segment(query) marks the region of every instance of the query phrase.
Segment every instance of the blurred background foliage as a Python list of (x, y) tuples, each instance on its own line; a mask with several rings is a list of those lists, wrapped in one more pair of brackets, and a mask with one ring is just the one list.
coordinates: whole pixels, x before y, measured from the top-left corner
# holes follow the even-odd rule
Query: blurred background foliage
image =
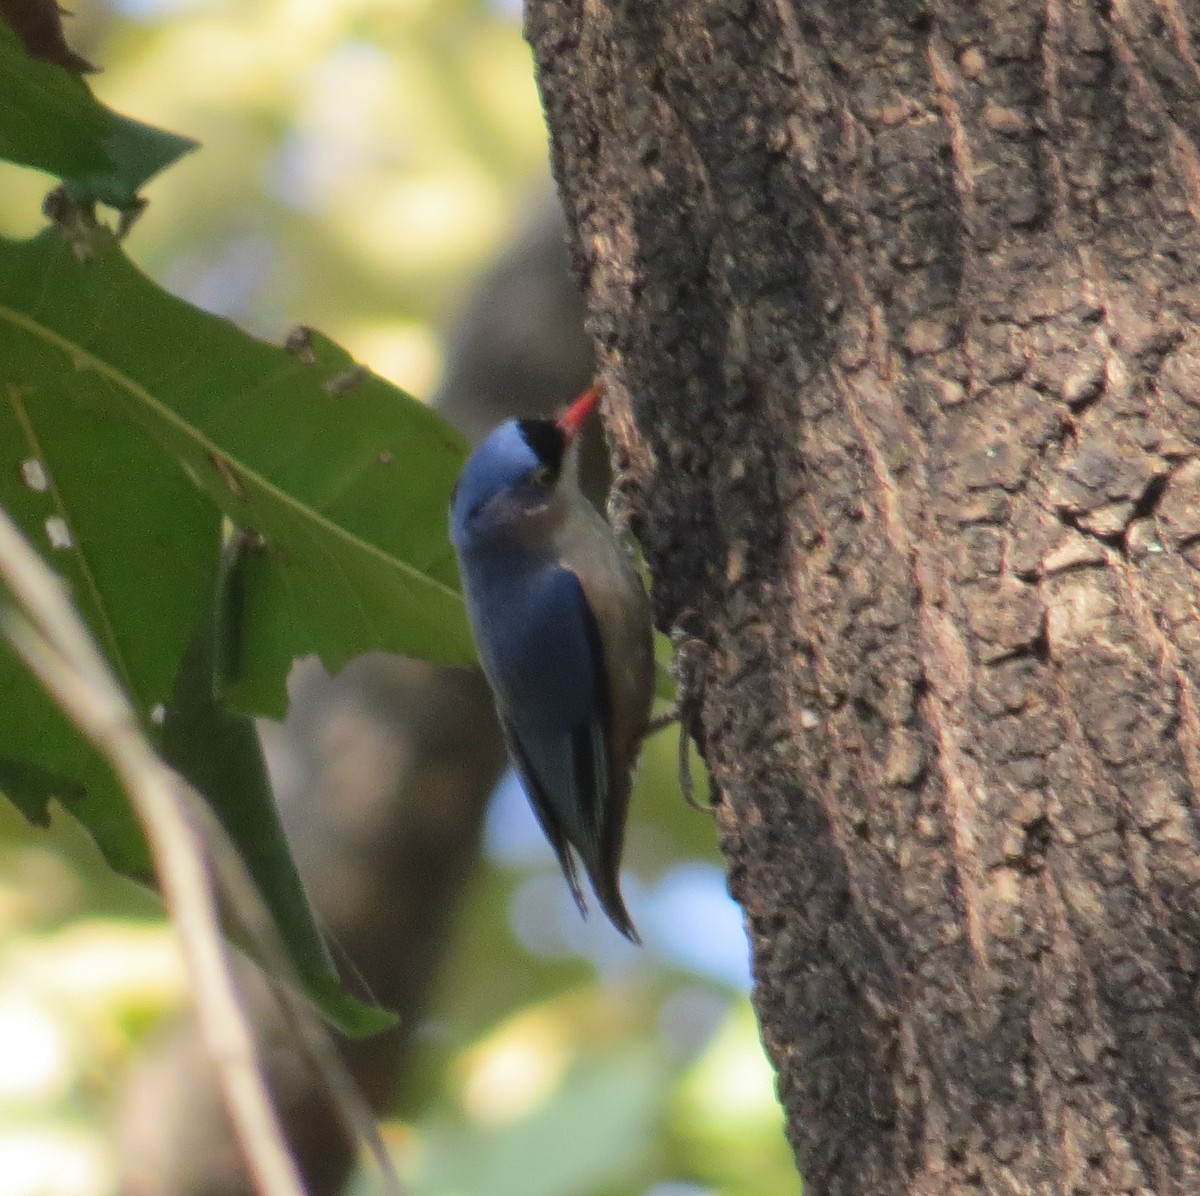
[[(199, 139), (204, 146), (148, 185), (149, 208), (127, 240), (128, 253), (152, 276), (183, 297), (276, 341), (296, 322), (320, 327), (375, 370), (421, 397), (434, 390), (444, 358), (443, 334), (478, 276), (547, 187), (545, 136), (516, 0), (82, 0), (67, 29), (73, 46), (104, 69), (90, 81), (100, 99), (118, 111)], [(647, 947), (632, 949), (598, 915), (582, 923), (517, 785), (501, 784), (488, 817), (485, 856), (417, 1054), (384, 1132), (416, 1196), (773, 1195), (799, 1186), (747, 998), (749, 970), (740, 913), (726, 896), (712, 820), (687, 808), (678, 791), (673, 730), (648, 751), (633, 804), (624, 888)], [(186, 999), (181, 965), (155, 899), (109, 874), (85, 834), (61, 816), (48, 834), (31, 829), (3, 802), (0, 809), (0, 1196), (107, 1196), (116, 1189), (111, 1113), (139, 1045)], [(23, 236), (38, 229), (45, 177), (0, 165), (0, 233)], [(372, 1190), (365, 1175), (352, 1186), (356, 1196)]]

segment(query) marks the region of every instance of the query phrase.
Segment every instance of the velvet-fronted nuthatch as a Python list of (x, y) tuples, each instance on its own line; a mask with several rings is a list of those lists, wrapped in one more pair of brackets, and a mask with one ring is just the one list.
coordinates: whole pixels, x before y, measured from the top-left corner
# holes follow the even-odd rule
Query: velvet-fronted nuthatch
[(555, 420), (510, 420), (497, 427), (472, 453), (459, 479), (450, 506), (451, 537), (458, 556), (469, 617), (511, 758), (581, 910), (586, 912), (572, 851), (578, 853), (602, 908), (621, 933), (638, 941), (619, 888), (619, 868), (633, 768), (648, 725), (654, 685), (651, 611), (639, 574), (612, 530), (579, 488), (574, 443), (580, 428), (599, 401), (600, 391), (593, 387)]

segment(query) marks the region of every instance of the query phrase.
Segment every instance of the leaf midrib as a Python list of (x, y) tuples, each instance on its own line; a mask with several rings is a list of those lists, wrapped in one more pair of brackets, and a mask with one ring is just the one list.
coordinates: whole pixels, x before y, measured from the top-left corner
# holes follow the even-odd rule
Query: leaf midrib
[(315, 508), (305, 505), (239, 459), (231, 457), (227, 450), (207, 437), (196, 427), (155, 397), (142, 385), (84, 347), (9, 306), (0, 304), (0, 317), (57, 348), (75, 361), (84, 360), (101, 375), (125, 390), (164, 421), (178, 429), (202, 451), (216, 454), (236, 465), (246, 477), (291, 511), (325, 529), (336, 538), (380, 561), (385, 565), (460, 602), (463, 598), (459, 592), (397, 557), (392, 556), (333, 521)]

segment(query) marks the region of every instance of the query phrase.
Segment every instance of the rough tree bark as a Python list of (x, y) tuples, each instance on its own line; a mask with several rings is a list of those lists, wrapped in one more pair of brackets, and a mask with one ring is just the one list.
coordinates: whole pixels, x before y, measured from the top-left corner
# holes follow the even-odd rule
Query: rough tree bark
[(692, 635), (689, 721), (716, 781), (731, 883), (753, 934), (757, 1008), (801, 1167), (812, 1194), (1200, 1192), (1200, 799), (1200, 637), (1195, 584), (1200, 561), (1200, 4), (1192, 0), (673, 0), (529, 0), (527, 15), (576, 254), (602, 359), (625, 502), (650, 563), (659, 623)]

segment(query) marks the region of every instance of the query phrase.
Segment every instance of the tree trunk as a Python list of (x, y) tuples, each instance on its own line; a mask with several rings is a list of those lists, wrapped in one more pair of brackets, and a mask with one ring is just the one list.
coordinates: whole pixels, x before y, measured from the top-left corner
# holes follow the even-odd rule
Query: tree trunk
[(687, 631), (688, 727), (702, 745), (717, 787), (730, 879), (753, 936), (757, 1009), (809, 1193), (1200, 1193), (1200, 842), (1197, 588), (1200, 559), (1200, 4), (1193, 0), (859, 0), (529, 0), (528, 23), (604, 379), (624, 499), (650, 564), (659, 625)]

